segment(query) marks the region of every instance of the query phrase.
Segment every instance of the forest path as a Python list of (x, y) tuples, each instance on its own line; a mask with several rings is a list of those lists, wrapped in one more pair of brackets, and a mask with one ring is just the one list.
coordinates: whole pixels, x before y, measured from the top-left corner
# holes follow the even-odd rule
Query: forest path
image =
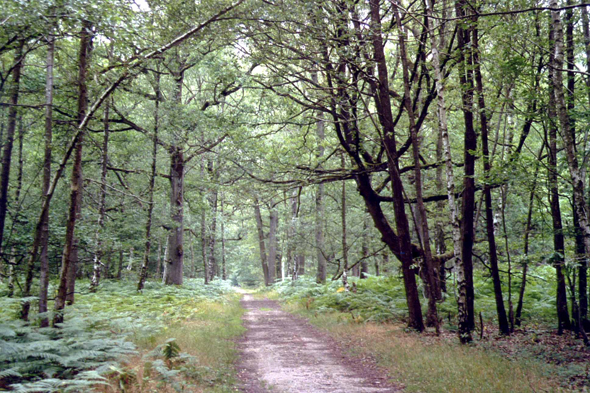
[(372, 362), (355, 360), (343, 354), (335, 340), (313, 327), (306, 321), (282, 310), (277, 302), (266, 299), (262, 300), (255, 299), (252, 295), (244, 294), (241, 305), (247, 310), (243, 318), (247, 331), (239, 343), (240, 357), (238, 368), (242, 391), (248, 393), (274, 392), (279, 393), (304, 393), (339, 392), (343, 393), (366, 392), (385, 393), (400, 392), (398, 388), (393, 387)]

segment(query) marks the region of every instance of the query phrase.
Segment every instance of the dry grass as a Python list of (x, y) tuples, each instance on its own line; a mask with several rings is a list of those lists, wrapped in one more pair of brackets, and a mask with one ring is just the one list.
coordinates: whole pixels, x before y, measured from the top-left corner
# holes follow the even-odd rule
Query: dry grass
[(290, 305), (289, 309), (309, 317), (312, 323), (332, 335), (355, 355), (374, 357), (380, 366), (384, 367), (396, 382), (404, 386), (407, 392), (439, 393), (443, 392), (456, 393), (476, 392), (481, 393), (565, 392), (570, 391), (559, 387), (557, 383), (547, 376), (547, 367), (538, 362), (527, 360), (509, 360), (494, 352), (479, 347), (459, 345), (456, 341), (437, 337), (432, 334), (418, 334), (405, 331), (402, 325), (369, 323), (363, 324), (352, 323), (350, 315), (334, 313), (316, 315), (306, 311), (303, 307)]

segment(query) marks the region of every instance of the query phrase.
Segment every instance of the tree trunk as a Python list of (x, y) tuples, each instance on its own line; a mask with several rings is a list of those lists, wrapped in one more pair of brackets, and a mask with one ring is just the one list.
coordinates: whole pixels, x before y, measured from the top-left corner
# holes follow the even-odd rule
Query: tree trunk
[(394, 11), (399, 32), (399, 42), (402, 65), (404, 85), (404, 102), (406, 110), (408, 114), (413, 153), (414, 171), (414, 182), (416, 194), (417, 223), (421, 246), (424, 254), (423, 262), (426, 279), (425, 281), (428, 299), (427, 325), (433, 327), (439, 332), (439, 323), (437, 309), (436, 305), (441, 296), (432, 256), (430, 244), (430, 237), (426, 210), (423, 199), (423, 190), (420, 157), (420, 145), (413, 106), (411, 100), (410, 78), (409, 73), (410, 65), (407, 58), (405, 33), (397, 6)]
[(225, 239), (225, 227), (224, 204), (224, 196), (222, 192), (220, 204), (221, 222), (220, 221), (221, 229), (221, 248), (222, 270), (222, 279), (225, 280), (227, 279), (226, 262)]
[(269, 273), (265, 243), (265, 237), (263, 229), (262, 217), (261, 215), (259, 202), (257, 197), (254, 197), (254, 209), (258, 235), (260, 256), (265, 283), (266, 286), (270, 285)]
[(123, 249), (122, 245), (120, 245), (119, 252), (119, 258), (117, 270), (117, 274), (116, 276), (117, 280), (121, 280), (122, 279), (123, 261)]
[(530, 234), (532, 227), (532, 218), (535, 194), (539, 164), (542, 158), (543, 146), (538, 154), (538, 158), (536, 162), (532, 186), (529, 199), (529, 206), (527, 215), (527, 219), (525, 227), (523, 253), (524, 257), (522, 275), (522, 279), (515, 317), (515, 326), (521, 326), (522, 317), (521, 319), (525, 293), (528, 268), (528, 262), (529, 244)]
[(169, 232), (168, 243), (169, 250), (167, 273), (165, 279), (165, 284), (170, 285), (182, 285), (183, 279), (183, 261), (184, 257), (183, 242), (184, 229), (183, 222), (184, 201), (183, 197), (184, 175), (184, 167), (185, 165), (183, 153), (180, 146), (175, 146), (171, 155), (170, 179), (171, 189), (171, 217), (173, 225)]
[[(448, 130), (448, 126), (444, 90), (444, 79), (440, 64), (440, 51), (434, 34), (430, 34), (432, 57), (432, 61), (434, 69), (435, 84), (437, 93), (438, 120), (441, 147), (442, 151), (440, 156), (444, 156), (447, 184), (446, 184), (452, 232), (454, 254), (456, 270), (461, 278), (463, 276), (462, 271), (461, 250), (461, 237), (460, 224), (455, 197), (455, 183)], [(432, 17), (433, 9), (434, 5), (433, 0), (428, 0), (427, 10), (428, 22), (432, 24), (431, 29), (433, 29), (435, 20)], [(441, 273), (441, 288), (446, 287), (445, 282), (445, 269), (444, 263), (440, 265)], [(437, 251), (442, 255), (444, 242), (444, 237), (439, 239), (439, 244), (441, 244), (441, 249)]]
[[(327, 271), (327, 263), (324, 254), (324, 218), (325, 214), (324, 201), (324, 184), (318, 184), (316, 189), (315, 206), (315, 241), (317, 264), (316, 282), (325, 284)], [(325, 150), (324, 146), (325, 134), (325, 129), (324, 120), (322, 112), (318, 112), (316, 115), (316, 134), (318, 139), (317, 148), (317, 158), (319, 162), (318, 168), (321, 168)], [(317, 72), (313, 72), (312, 77), (313, 81), (317, 84), (318, 78)], [(303, 272), (299, 272), (299, 276), (303, 274)], [(300, 266), (301, 270), (305, 268)]]
[(276, 280), (276, 273), (278, 241), (277, 240), (278, 214), (275, 207), (272, 206), (272, 200), (269, 215), (270, 222), (269, 231), (269, 249), (267, 265), (268, 265), (268, 277), (270, 285), (274, 284)]
[[(14, 67), (12, 71), (12, 78), (10, 90), (7, 131), (6, 136), (2, 150), (2, 166), (0, 174), (0, 255), (1, 255), (5, 222), (7, 211), (9, 182), (12, 153), (16, 128), (20, 87), (20, 80), (24, 63), (24, 56), (23, 52), (25, 41), (21, 40), (16, 50), (14, 60)], [(26, 288), (24, 292), (28, 292)]]
[[(170, 179), (171, 189), (170, 200), (171, 222), (173, 227), (169, 230), (168, 245), (168, 250), (169, 256), (165, 279), (165, 285), (182, 285), (183, 279), (184, 246), (183, 242), (184, 230), (184, 186), (185, 164), (183, 149), (180, 143), (179, 137), (175, 134), (173, 143), (170, 149)], [(175, 103), (178, 107), (182, 105), (182, 92), (184, 77), (184, 71), (181, 70), (173, 75), (175, 80)]]
[[(365, 214), (363, 218), (363, 230), (361, 250), (361, 257), (362, 259), (360, 265), (360, 273), (359, 275), (360, 279), (364, 279), (368, 277), (369, 269), (369, 263), (368, 259), (369, 255), (369, 224), (368, 219), (370, 218), (369, 214), (365, 210)], [(376, 270), (378, 270), (378, 265), (376, 265)]]
[(131, 271), (133, 267), (134, 257), (134, 248), (132, 247), (130, 247), (129, 254), (129, 261), (126, 270)]
[[(568, 113), (563, 87), (562, 69), (563, 67), (563, 32), (561, 24), (560, 15), (558, 11), (551, 11), (552, 23), (551, 29), (553, 34), (554, 48), (554, 55), (552, 59), (552, 76), (551, 81), (553, 89), (555, 102), (562, 131), (569, 170), (573, 186), (573, 194), (574, 208), (578, 216), (579, 227), (583, 237), (586, 254), (590, 253), (590, 229), (586, 209), (587, 210), (584, 193), (584, 178), (577, 159), (575, 143), (575, 137)], [(558, 311), (563, 317), (559, 319), (565, 318), (567, 310), (567, 300), (563, 299), (558, 307), (563, 307), (563, 303), (566, 302), (566, 311)], [(551, 7), (557, 7), (557, 0), (551, 0)], [(565, 329), (569, 324), (569, 318), (567, 324), (563, 321), (559, 321)]]
[(290, 274), (293, 280), (296, 280), (298, 277), (298, 256), (295, 251), (296, 249), (296, 238), (295, 240), (297, 214), (298, 210), (297, 197), (297, 190), (293, 190), (292, 196), (290, 197), (291, 211), (290, 223), (288, 227), (287, 239), (288, 243), (287, 250), (287, 260), (291, 268)]
[(93, 292), (98, 288), (100, 281), (100, 276), (101, 270), (104, 265), (102, 259), (104, 254), (102, 238), (102, 234), (104, 230), (104, 224), (106, 209), (106, 197), (108, 154), (109, 132), (109, 118), (110, 104), (108, 101), (104, 110), (104, 135), (102, 149), (101, 176), (101, 180), (99, 200), (99, 208), (98, 227), (96, 233), (96, 247), (93, 266), (93, 275), (90, 286), (90, 291)]
[[(471, 28), (461, 19), (458, 23), (459, 78), (462, 91), (462, 109), (464, 117), (465, 130), (464, 135), (464, 170), (461, 231), (461, 266), (459, 266), (457, 280), (458, 290), (459, 338), (462, 343), (468, 343), (472, 341), (471, 332), (475, 329), (474, 304), (473, 269), (473, 258), (472, 253), (474, 241), (475, 185), (474, 177), (475, 169), (475, 152), (477, 148), (477, 136), (473, 123), (473, 83), (472, 60), (470, 37)], [(468, 6), (466, 0), (456, 0), (456, 7), (457, 18), (466, 16), (465, 10)]]
[[(145, 281), (147, 277), (151, 247), (151, 237), (152, 219), (154, 203), (154, 192), (157, 164), (157, 158), (159, 122), (159, 104), (161, 99), (160, 82), (160, 75), (157, 71), (155, 74), (155, 93), (156, 97), (154, 115), (154, 134), (152, 144), (152, 158), (150, 179), (148, 191), (148, 209), (145, 228), (145, 248), (137, 289), (139, 292), (143, 289)], [(158, 273), (160, 268), (159, 263), (160, 244), (158, 244)]]
[[(394, 215), (396, 220), (397, 234), (399, 242), (397, 246), (401, 260), (405, 291), (409, 314), (408, 326), (420, 332), (424, 330), (421, 308), (413, 266), (414, 265), (409, 225), (405, 210), (405, 203), (403, 193), (403, 184), (400, 176), (393, 118), (391, 107), (387, 65), (384, 52), (384, 48), (381, 27), (380, 4), (379, 0), (370, 0), (371, 34), (374, 57), (378, 72), (378, 89), (375, 101), (383, 131), (384, 143), (388, 161), (388, 168), (393, 194)], [(369, 202), (370, 196), (366, 195), (365, 200), (376, 224), (381, 225), (378, 221), (376, 207)], [(358, 176), (359, 188), (364, 188), (366, 194), (371, 184), (361, 184), (369, 180)], [(391, 243), (388, 244), (394, 252), (396, 246)]]
[[(72, 259), (77, 256), (75, 236), (75, 228), (77, 220), (80, 215), (80, 207), (82, 191), (82, 151), (85, 131), (83, 130), (76, 144), (72, 172), (69, 214), (66, 229), (66, 234), (58, 290), (54, 305), (55, 314), (53, 320), (53, 326), (63, 322), (63, 311), (67, 299), (69, 303), (73, 302), (73, 294), (75, 287), (75, 282), (76, 260)], [(81, 125), (86, 114), (88, 102), (88, 94), (86, 82), (86, 78), (91, 47), (91, 25), (89, 21), (83, 21), (83, 24), (80, 37), (80, 46), (78, 64), (79, 69), (78, 78), (78, 123)]]
[(501, 279), (499, 274), (497, 248), (494, 230), (494, 217), (492, 204), (491, 185), (491, 160), (488, 143), (488, 124), (483, 87), (483, 83), (479, 59), (479, 44), (478, 29), (476, 25), (472, 30), (473, 34), (472, 48), (473, 46), (473, 60), (480, 118), (480, 122), (482, 145), (482, 159), (485, 182), (483, 191), (484, 195), (486, 215), (486, 225), (491, 272), (494, 289), (495, 299), (500, 333), (504, 335), (510, 335), (510, 328), (503, 300)]
[[(549, 128), (549, 156), (548, 175), (550, 191), (550, 195), (549, 199), (551, 210), (553, 229), (554, 252), (553, 261), (556, 270), (557, 290), (556, 303), (558, 319), (558, 326), (559, 332), (561, 335), (564, 329), (570, 329), (570, 322), (567, 304), (567, 295), (566, 291), (565, 278), (563, 274), (564, 254), (565, 245), (561, 215), (557, 174), (557, 125), (551, 120), (556, 118), (555, 107), (555, 97), (554, 92), (550, 91), (548, 111), (550, 121)], [(550, 68), (549, 73), (550, 83), (552, 82), (554, 70)]]
[[(48, 37), (48, 43), (46, 63), (45, 115), (44, 154), (42, 189), (42, 199), (45, 200), (49, 191), (51, 179), (52, 143), (53, 107), (54, 64), (55, 46), (55, 37), (50, 33)], [(39, 314), (45, 313), (49, 310), (47, 305), (48, 297), (49, 266), (48, 255), (49, 225), (49, 210), (43, 212), (41, 219), (40, 254), (39, 253), (40, 266)], [(49, 327), (49, 321), (47, 317), (41, 319), (41, 327)]]
[(158, 240), (158, 245), (157, 258), (156, 277), (158, 280), (162, 278), (161, 275), (162, 260), (161, 257), (161, 243), (159, 237)]
[(217, 212), (218, 198), (218, 191), (216, 187), (210, 194), (209, 201), (212, 212), (211, 223), (209, 234), (210, 238), (209, 239), (209, 280), (212, 281), (214, 277), (219, 275), (219, 270), (217, 262), (215, 255), (216, 235)]
[[(346, 181), (342, 181), (341, 208), (341, 215), (342, 237), (342, 283), (345, 291), (349, 291), (349, 286), (347, 278), (349, 266), (348, 257), (347, 232), (346, 207)], [(343, 170), (345, 167), (345, 163), (344, 154), (342, 154), (341, 159), (341, 163)]]

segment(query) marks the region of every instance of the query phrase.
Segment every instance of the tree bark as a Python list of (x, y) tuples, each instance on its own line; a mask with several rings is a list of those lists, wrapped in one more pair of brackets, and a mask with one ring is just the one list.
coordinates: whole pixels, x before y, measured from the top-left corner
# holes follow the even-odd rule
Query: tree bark
[[(462, 278), (461, 241), (460, 223), (455, 198), (455, 184), (448, 129), (447, 114), (445, 101), (444, 82), (443, 74), (440, 64), (440, 51), (434, 34), (431, 33), (430, 37), (435, 83), (437, 94), (438, 122), (441, 148), (437, 147), (437, 160), (438, 158), (438, 150), (441, 149), (441, 159), (444, 155), (446, 174), (446, 185), (452, 233), (455, 269)], [(432, 15), (434, 6), (433, 0), (427, 0), (427, 9), (428, 21), (431, 29), (434, 29), (435, 20)], [(440, 285), (442, 289), (446, 287), (445, 280), (445, 267), (443, 262), (440, 267), (441, 271), (440, 273), (441, 277)], [(437, 250), (440, 255), (444, 252), (444, 237), (439, 238), (440, 250)], [(444, 36), (443, 27), (441, 24), (441, 36)]]
[(268, 276), (270, 285), (274, 284), (276, 280), (277, 264), (277, 255), (278, 243), (277, 238), (278, 218), (278, 214), (275, 206), (272, 206), (272, 200), (271, 205), (269, 213), (269, 219), (270, 223), (269, 230), (269, 245), (268, 262), (267, 260), (268, 268)]
[(395, 6), (394, 11), (399, 32), (399, 42), (404, 84), (404, 105), (408, 114), (413, 155), (414, 169), (414, 182), (416, 194), (417, 223), (421, 246), (424, 254), (423, 263), (426, 278), (425, 283), (428, 296), (428, 300), (427, 325), (434, 327), (439, 333), (439, 324), (437, 308), (437, 301), (441, 297), (431, 252), (428, 221), (423, 199), (423, 190), (420, 157), (420, 145), (413, 106), (411, 99), (410, 79), (409, 72), (410, 66), (407, 56), (405, 39), (405, 33), (398, 8)]
[[(475, 152), (477, 148), (477, 135), (475, 131), (473, 119), (473, 96), (474, 92), (472, 64), (472, 56), (470, 48), (470, 37), (471, 27), (466, 25), (463, 20), (459, 20), (458, 26), (459, 78), (462, 91), (462, 108), (465, 126), (464, 137), (464, 170), (461, 231), (461, 264), (459, 268), (457, 280), (458, 290), (459, 338), (462, 343), (468, 343), (472, 341), (471, 332), (475, 329), (473, 274), (473, 258), (472, 253), (474, 241), (475, 185), (474, 177), (475, 169)], [(456, 7), (457, 18), (466, 16), (465, 10), (468, 5), (465, 0), (456, 0)]]
[[(342, 283), (345, 291), (349, 291), (349, 286), (347, 278), (349, 266), (348, 257), (347, 232), (346, 207), (346, 181), (342, 181), (341, 200), (341, 215), (342, 237)], [(341, 159), (342, 168), (345, 168), (345, 163), (344, 154), (342, 154)]]
[(210, 230), (209, 233), (210, 238), (208, 243), (209, 245), (209, 280), (212, 281), (214, 277), (219, 275), (219, 270), (215, 254), (216, 236), (217, 211), (218, 201), (218, 191), (216, 187), (215, 189), (211, 191), (209, 201), (212, 213)]
[[(55, 37), (50, 33), (47, 40), (46, 77), (45, 100), (45, 123), (44, 146), (44, 158), (42, 188), (42, 199), (45, 200), (49, 191), (51, 179), (52, 145), (53, 117), (53, 97), (54, 75)], [(39, 306), (38, 310), (41, 315), (49, 310), (47, 305), (48, 297), (49, 269), (48, 252), (49, 228), (49, 211), (47, 210), (42, 213), (41, 222), (40, 251), (39, 257), (40, 263), (39, 302)], [(40, 320), (41, 327), (49, 327), (49, 321), (46, 316)]]
[[(149, 259), (151, 251), (151, 239), (152, 219), (154, 203), (154, 192), (157, 164), (157, 158), (159, 122), (159, 104), (161, 99), (160, 82), (160, 75), (157, 71), (155, 74), (155, 94), (156, 96), (154, 114), (154, 134), (152, 144), (152, 158), (150, 179), (148, 191), (148, 209), (145, 228), (145, 247), (143, 259), (138, 282), (137, 290), (140, 291), (143, 289), (145, 281), (147, 277), (149, 263)], [(159, 263), (160, 263), (158, 255), (158, 272), (160, 268)], [(158, 244), (158, 254), (160, 253), (160, 244)]]
[(478, 100), (482, 145), (482, 159), (485, 182), (483, 191), (485, 203), (486, 219), (486, 226), (488, 242), (490, 268), (493, 282), (496, 306), (500, 333), (504, 335), (510, 335), (510, 328), (503, 300), (501, 279), (499, 274), (497, 248), (494, 229), (494, 217), (492, 204), (491, 185), (491, 160), (488, 143), (488, 124), (483, 87), (483, 82), (479, 58), (479, 44), (478, 29), (476, 25), (472, 30), (473, 38), (472, 44), (473, 50), (473, 60), (475, 77)]
[(266, 286), (270, 285), (269, 272), (267, 260), (266, 248), (265, 243), (265, 237), (263, 227), (262, 218), (260, 210), (260, 205), (257, 197), (254, 197), (254, 209), (257, 229), (259, 244), (259, 248), (262, 267), (265, 283)]
[[(167, 270), (165, 281), (165, 285), (182, 285), (183, 281), (184, 243), (184, 188), (185, 162), (183, 149), (177, 136), (175, 134), (173, 144), (170, 149), (170, 180), (171, 188), (170, 201), (171, 221), (173, 226), (170, 230), (168, 239), (169, 255)], [(182, 105), (182, 90), (184, 78), (184, 70), (174, 74), (175, 84), (175, 104), (178, 106)]]
[[(369, 253), (369, 226), (368, 219), (370, 218), (369, 214), (365, 210), (365, 214), (363, 218), (363, 230), (361, 250), (361, 257), (362, 259), (360, 265), (360, 276), (359, 274), (360, 279), (364, 279), (368, 277), (369, 269), (369, 263), (368, 259)], [(376, 270), (378, 273), (378, 264), (375, 264)]]
[[(393, 194), (394, 215), (396, 222), (399, 254), (401, 258), (403, 277), (409, 314), (408, 326), (420, 332), (424, 330), (424, 326), (413, 265), (412, 248), (409, 225), (406, 214), (403, 192), (403, 184), (400, 177), (398, 155), (396, 145), (394, 124), (389, 95), (389, 80), (381, 28), (380, 4), (379, 0), (370, 0), (371, 34), (374, 57), (378, 73), (378, 90), (375, 99), (380, 122), (383, 128), (384, 143), (388, 161), (388, 168)], [(376, 224), (380, 225), (375, 205), (368, 206)], [(359, 184), (359, 188), (370, 188), (370, 184)], [(359, 181), (365, 183), (369, 180), (359, 177)], [(395, 246), (390, 243), (390, 248)]]
[(225, 227), (224, 204), (224, 196), (222, 192), (220, 203), (220, 207), (221, 219), (220, 223), (221, 229), (220, 227), (221, 233), (221, 250), (222, 268), (221, 273), (222, 271), (222, 280), (227, 280), (226, 262), (225, 239)]
[[(73, 294), (75, 286), (75, 272), (76, 268), (74, 258), (76, 253), (75, 228), (77, 220), (80, 215), (80, 207), (82, 191), (82, 151), (84, 139), (84, 130), (77, 141), (74, 155), (74, 159), (72, 171), (69, 215), (66, 227), (66, 234), (58, 290), (54, 305), (55, 314), (53, 320), (53, 326), (63, 322), (63, 311), (66, 301), (73, 302)], [(86, 79), (90, 53), (91, 51), (91, 25), (89, 21), (83, 21), (80, 38), (80, 46), (78, 62), (79, 71), (78, 76), (78, 121), (81, 125), (86, 115), (88, 100), (88, 93)]]
[(17, 122), (18, 106), (20, 87), (20, 82), (24, 61), (24, 56), (23, 52), (25, 41), (21, 40), (16, 50), (14, 58), (14, 67), (12, 71), (12, 78), (9, 96), (9, 103), (7, 128), (6, 137), (2, 150), (2, 166), (0, 174), (0, 254), (1, 256), (5, 222), (7, 213), (8, 195), (10, 173), (10, 169), (12, 160), (12, 153)]
[[(324, 254), (324, 250), (325, 246), (324, 241), (324, 217), (325, 213), (323, 197), (324, 198), (325, 187), (323, 183), (317, 185), (315, 200), (315, 241), (317, 264), (316, 282), (325, 284), (327, 272), (327, 263)], [(325, 127), (323, 115), (320, 111), (315, 115), (317, 116), (316, 125), (316, 134), (318, 139), (317, 150), (318, 168), (321, 168), (325, 150), (324, 146), (325, 134)], [(313, 82), (318, 83), (318, 75), (315, 71), (312, 75)], [(305, 267), (299, 267), (303, 269)]]
[(108, 157), (109, 133), (109, 118), (110, 104), (108, 101), (104, 110), (104, 135), (102, 148), (101, 179), (99, 201), (99, 208), (98, 227), (96, 233), (96, 247), (93, 266), (93, 274), (90, 286), (90, 292), (95, 292), (100, 283), (101, 270), (104, 265), (102, 259), (104, 254), (102, 236), (104, 229), (104, 224), (106, 209), (106, 197)]

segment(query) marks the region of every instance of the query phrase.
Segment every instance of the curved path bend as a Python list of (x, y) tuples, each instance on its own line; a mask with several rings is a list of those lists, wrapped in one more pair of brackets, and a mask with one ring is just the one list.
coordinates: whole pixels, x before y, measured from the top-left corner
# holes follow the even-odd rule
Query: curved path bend
[(242, 393), (320, 393), (324, 392), (339, 393), (390, 393), (402, 391), (393, 386), (374, 364), (360, 361), (345, 355), (334, 340), (312, 326), (306, 321), (281, 310), (277, 303), (268, 299), (258, 300), (246, 293), (242, 300), (242, 305), (247, 311), (244, 315), (244, 326), (248, 329), (239, 343), (240, 359), (238, 370)]

